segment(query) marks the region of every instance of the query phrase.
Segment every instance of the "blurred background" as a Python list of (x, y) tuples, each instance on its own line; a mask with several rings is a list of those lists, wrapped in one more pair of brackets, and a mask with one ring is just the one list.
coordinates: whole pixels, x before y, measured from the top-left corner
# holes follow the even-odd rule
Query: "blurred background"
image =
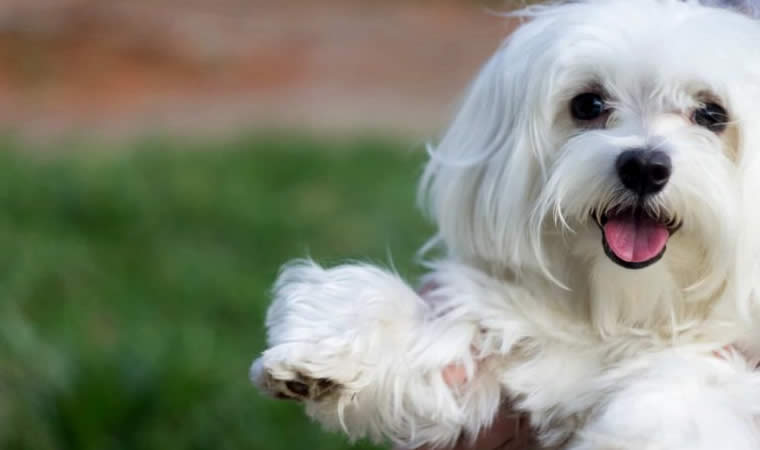
[[(351, 444), (309, 422), (298, 405), (262, 398), (247, 381), (248, 366), (265, 345), (264, 317), (270, 287), (282, 262), (308, 255), (328, 265), (352, 258), (393, 265), (412, 281), (419, 273), (413, 255), (433, 230), (414, 207), (415, 183), (424, 162), (424, 143), (442, 129), (468, 81), (514, 26), (514, 21), (492, 12), (508, 10), (523, 2), (458, 0), (0, 0), (0, 448), (44, 450), (209, 449), (349, 449)], [(379, 448), (362, 441), (355, 448)]]

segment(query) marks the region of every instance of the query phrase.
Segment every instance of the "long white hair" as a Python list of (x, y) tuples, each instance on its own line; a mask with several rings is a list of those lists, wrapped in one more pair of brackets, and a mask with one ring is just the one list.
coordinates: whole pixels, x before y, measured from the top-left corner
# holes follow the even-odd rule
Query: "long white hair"
[[(615, 151), (642, 145), (652, 145), (655, 125), (628, 118), (624, 106), (615, 117), (616, 129), (581, 133), (562, 115), (571, 96), (591, 80), (620, 79), (608, 88), (623, 97), (635, 88), (626, 84), (625, 74), (605, 73), (601, 66), (626, 67), (631, 64), (619, 64), (620, 58), (649, 58), (649, 54), (632, 54), (624, 29), (610, 36), (611, 27), (571, 29), (574, 14), (587, 14), (586, 3), (605, 0), (584, 0), (530, 8), (516, 14), (530, 17), (531, 26), (519, 28), (488, 61), (470, 87), (452, 123), (437, 144), (429, 147), (430, 159), (423, 175), (419, 198), (439, 227), (436, 239), (453, 256), (490, 271), (535, 272), (564, 287), (563, 274), (557, 274), (556, 254), (546, 254), (580, 227), (588, 226), (589, 211), (622, 200), (610, 179), (615, 174), (602, 168), (614, 166)], [(760, 190), (760, 151), (760, 131), (756, 131), (760, 70), (760, 59), (744, 62), (742, 74), (721, 72), (719, 60), (682, 57), (675, 45), (670, 60), (662, 62), (667, 71), (648, 94), (629, 93), (631, 117), (647, 108), (646, 101), (666, 109), (670, 104), (686, 110), (694, 100), (683, 94), (681, 75), (703, 74), (705, 86), (722, 96), (735, 114), (736, 149), (716, 153), (723, 144), (704, 130), (686, 129), (668, 133), (659, 145), (671, 145), (678, 167), (668, 192), (655, 207), (672, 210), (675, 218), (688, 218), (686, 225), (705, 242), (704, 263), (682, 269), (700, 273), (689, 285), (699, 284), (712, 293), (729, 285), (743, 301), (751, 297), (758, 257), (760, 220), (753, 205)], [(618, 12), (629, 21), (642, 21), (657, 29), (656, 18), (646, 17), (637, 3), (658, 2), (674, 10), (672, 17), (687, 16), (702, 29), (690, 30), (708, 55), (738, 59), (760, 44), (743, 34), (747, 21), (728, 9), (719, 25), (710, 22), (713, 12), (688, 7), (680, 0), (606, 0), (620, 5)], [(700, 33), (710, 36), (710, 28), (731, 23), (734, 17), (737, 25), (734, 37), (724, 30), (716, 35), (733, 37), (729, 44), (700, 39)], [(759, 2), (703, 1), (707, 4), (754, 13)], [(618, 21), (621, 16), (599, 17), (600, 23)], [(588, 45), (609, 47), (584, 49), (583, 34), (589, 36)], [(573, 40), (563, 42), (563, 35), (575, 32)], [(588, 19), (578, 17), (578, 24), (589, 24)]]

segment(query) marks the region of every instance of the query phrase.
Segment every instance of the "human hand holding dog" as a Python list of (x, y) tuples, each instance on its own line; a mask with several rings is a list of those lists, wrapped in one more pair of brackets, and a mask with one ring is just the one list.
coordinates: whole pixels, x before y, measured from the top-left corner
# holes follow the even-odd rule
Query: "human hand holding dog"
[[(495, 419), (493, 425), (482, 432), (474, 442), (463, 437), (455, 446), (444, 450), (529, 450), (534, 442), (534, 434), (526, 417), (513, 411), (507, 403)], [(461, 366), (450, 366), (444, 369), (443, 377), (450, 386), (457, 386), (467, 382), (466, 371)], [(423, 447), (416, 450), (433, 450), (433, 447)], [(410, 450), (397, 447), (393, 450)]]

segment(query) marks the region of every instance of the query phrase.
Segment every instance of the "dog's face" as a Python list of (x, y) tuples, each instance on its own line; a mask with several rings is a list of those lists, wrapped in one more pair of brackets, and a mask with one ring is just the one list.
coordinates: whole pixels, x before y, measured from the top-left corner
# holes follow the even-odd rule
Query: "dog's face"
[(538, 268), (553, 277), (558, 263), (607, 264), (628, 270), (677, 265), (696, 274), (731, 270), (738, 255), (737, 242), (754, 220), (758, 200), (749, 196), (760, 174), (754, 167), (760, 148), (756, 128), (760, 129), (760, 24), (738, 13), (675, 0), (611, 0), (576, 2), (534, 10), (532, 20), (519, 28), (480, 73), (454, 122), (431, 157), (423, 185), (428, 188), (442, 237), (452, 251), (463, 257), (504, 266)]

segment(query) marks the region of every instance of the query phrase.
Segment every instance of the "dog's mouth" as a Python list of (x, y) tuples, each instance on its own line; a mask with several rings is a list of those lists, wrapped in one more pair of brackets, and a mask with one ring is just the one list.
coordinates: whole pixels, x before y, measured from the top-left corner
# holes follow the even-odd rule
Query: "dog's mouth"
[(659, 261), (665, 253), (669, 239), (681, 226), (681, 222), (676, 219), (652, 216), (642, 208), (632, 208), (628, 209), (616, 210), (601, 214), (592, 214), (602, 233), (602, 242), (605, 253), (615, 263), (625, 268), (632, 269), (639, 269), (647, 267)]

